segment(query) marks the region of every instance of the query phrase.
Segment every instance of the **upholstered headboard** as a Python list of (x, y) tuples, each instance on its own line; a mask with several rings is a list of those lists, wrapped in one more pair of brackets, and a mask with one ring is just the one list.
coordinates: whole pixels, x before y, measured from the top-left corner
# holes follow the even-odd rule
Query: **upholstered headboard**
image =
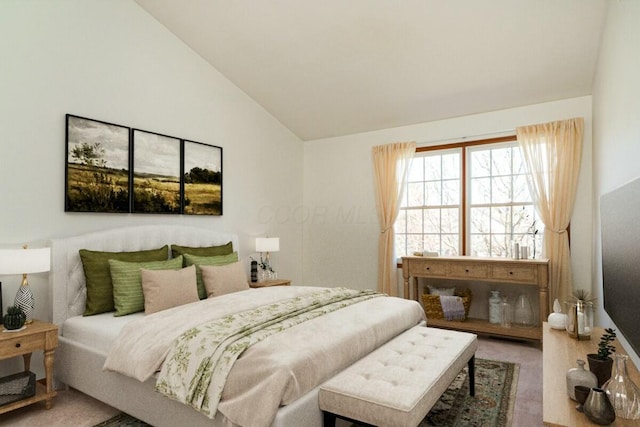
[(101, 231), (71, 237), (51, 239), (50, 243), (51, 249), (51, 272), (49, 276), (52, 307), (52, 321), (60, 326), (69, 317), (80, 315), (84, 312), (86, 301), (86, 289), (85, 278), (82, 264), (79, 254), (79, 249), (86, 249), (102, 251), (133, 251), (160, 248), (164, 245), (175, 244), (185, 246), (204, 246), (221, 245), (233, 241), (234, 252), (239, 250), (238, 236), (231, 233), (225, 233), (203, 228), (175, 225), (150, 225), (144, 226), (127, 227)]

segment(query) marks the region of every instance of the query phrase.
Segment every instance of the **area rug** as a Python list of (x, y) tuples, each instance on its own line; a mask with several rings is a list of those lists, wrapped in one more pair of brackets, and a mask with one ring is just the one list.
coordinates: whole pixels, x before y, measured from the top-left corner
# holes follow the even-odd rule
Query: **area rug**
[[(476, 371), (476, 392), (474, 397), (469, 396), (469, 380), (466, 366), (459, 374), (422, 422), (419, 427), (482, 427), (486, 426), (497, 427), (511, 427), (517, 387), (519, 370), (519, 365), (510, 362), (476, 359), (475, 363)], [(149, 425), (126, 414), (120, 414), (93, 427), (145, 427)]]

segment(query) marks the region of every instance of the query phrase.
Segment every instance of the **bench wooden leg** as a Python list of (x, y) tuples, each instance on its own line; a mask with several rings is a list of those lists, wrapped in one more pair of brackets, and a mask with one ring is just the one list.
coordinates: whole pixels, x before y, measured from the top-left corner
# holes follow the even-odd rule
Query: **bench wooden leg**
[(470, 396), (475, 396), (475, 355), (474, 355), (469, 359), (468, 364), (469, 386), (470, 392)]
[(336, 419), (336, 415), (332, 413), (324, 411), (323, 412), (323, 427), (335, 427)]

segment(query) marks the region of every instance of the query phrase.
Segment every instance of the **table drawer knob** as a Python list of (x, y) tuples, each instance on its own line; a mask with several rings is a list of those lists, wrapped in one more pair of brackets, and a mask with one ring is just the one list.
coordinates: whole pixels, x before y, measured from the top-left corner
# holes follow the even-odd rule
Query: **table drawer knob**
[(513, 272), (511, 271), (508, 273), (511, 275), (513, 275)]
[(15, 346), (16, 348), (20, 348), (21, 347), (21, 343), (16, 343)]
[(430, 267), (425, 267), (425, 270), (430, 270)]
[(469, 271), (469, 269), (465, 269), (465, 272), (468, 273)]

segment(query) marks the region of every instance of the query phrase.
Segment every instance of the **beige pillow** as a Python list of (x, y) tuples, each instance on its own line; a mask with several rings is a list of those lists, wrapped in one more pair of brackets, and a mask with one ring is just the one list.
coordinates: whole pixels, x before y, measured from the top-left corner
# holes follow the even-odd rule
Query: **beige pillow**
[(207, 293), (207, 297), (213, 297), (225, 294), (239, 291), (249, 289), (246, 273), (240, 262), (235, 262), (230, 264), (218, 266), (210, 266), (200, 265), (203, 280)]
[(155, 270), (141, 269), (141, 278), (144, 297), (144, 306), (145, 314), (149, 314), (192, 302), (199, 301), (196, 280), (196, 273), (195, 266), (190, 266), (179, 270)]

